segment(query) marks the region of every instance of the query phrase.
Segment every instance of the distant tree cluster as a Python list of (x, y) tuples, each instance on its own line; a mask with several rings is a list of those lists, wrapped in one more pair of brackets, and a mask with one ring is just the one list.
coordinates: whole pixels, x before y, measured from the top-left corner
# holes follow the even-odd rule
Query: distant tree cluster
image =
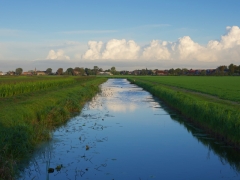
[(67, 69), (64, 73), (63, 68), (59, 68), (56, 73), (58, 75), (78, 75), (82, 76), (86, 75), (90, 76), (88, 75), (97, 75), (101, 72), (112, 72), (112, 74), (119, 74), (119, 72), (115, 70), (117, 69), (114, 67), (112, 67), (111, 70), (107, 70), (103, 71), (103, 69), (98, 67), (99, 66), (94, 66), (93, 69), (88, 68), (84, 68), (76, 67), (74, 69), (72, 68), (67, 68)]
[(217, 76), (236, 75), (240, 75), (240, 65), (238, 65), (230, 64), (229, 66), (225, 66), (225, 65), (220, 66), (215, 69), (196, 69), (178, 68), (174, 69), (174, 68), (163, 70), (156, 69), (152, 70), (144, 69), (140, 70), (128, 71), (121, 71), (120, 74), (125, 75), (166, 75), (172, 76), (171, 75), (175, 76), (184, 75), (190, 75), (188, 76), (195, 75), (201, 76), (212, 75)]
[(145, 68), (145, 69), (129, 71), (117, 71), (117, 70), (114, 66), (109, 69), (105, 70), (96, 66), (95, 65), (92, 69), (90, 68), (77, 67), (73, 68), (69, 67), (64, 72), (63, 68), (58, 68), (56, 72), (53, 72), (51, 68), (47, 68), (46, 71), (42, 71), (30, 70), (24, 73), (22, 68), (18, 68), (17, 67), (15, 71), (9, 71), (5, 73), (0, 72), (3, 74), (10, 75), (60, 75), (84, 76), (97, 75), (102, 73), (105, 72), (110, 73), (114, 75), (139, 75), (143, 76), (148, 75), (167, 75), (172, 76), (187, 75), (191, 76), (192, 75), (204, 76), (209, 75), (219, 76), (236, 75), (240, 75), (240, 65), (237, 65), (231, 64), (227, 66), (225, 65), (218, 66), (217, 68), (213, 69), (196, 69), (178, 68), (174, 69), (174, 68), (162, 70), (157, 69), (153, 69), (153, 70)]

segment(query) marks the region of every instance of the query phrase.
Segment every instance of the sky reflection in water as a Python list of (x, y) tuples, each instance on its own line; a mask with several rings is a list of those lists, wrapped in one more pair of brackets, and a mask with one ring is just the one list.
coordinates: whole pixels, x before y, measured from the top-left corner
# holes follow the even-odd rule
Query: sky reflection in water
[[(55, 179), (59, 180), (74, 179), (91, 179), (118, 180), (129, 179), (133, 180), (158, 179), (210, 179), (239, 179), (239, 169), (240, 155), (231, 148), (224, 148), (213, 139), (205, 134), (200, 130), (188, 123), (179, 115), (147, 92), (123, 79), (110, 79), (101, 86), (102, 91), (93, 98), (91, 102), (87, 103), (81, 113), (66, 124), (53, 132), (53, 140), (44, 144), (38, 149), (30, 160), (26, 160), (25, 167), (22, 171), (22, 179)], [(56, 168), (53, 173), (47, 173), (48, 168), (55, 168), (61, 166), (58, 172)]]

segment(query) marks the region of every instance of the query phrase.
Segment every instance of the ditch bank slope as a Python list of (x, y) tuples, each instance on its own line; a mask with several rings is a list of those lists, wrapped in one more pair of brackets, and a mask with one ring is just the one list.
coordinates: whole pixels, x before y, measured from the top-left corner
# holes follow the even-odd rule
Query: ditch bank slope
[(42, 91), (33, 92), (8, 98), (1, 98), (0, 105), (0, 179), (14, 179), (18, 162), (23, 158), (24, 158), (32, 153), (34, 149), (39, 143), (49, 139), (51, 130), (67, 121), (72, 116), (74, 112), (79, 112), (82, 108), (86, 101), (90, 100), (99, 90), (99, 85), (107, 80), (104, 78), (90, 78), (82, 82), (77, 81), (77, 82), (70, 85), (47, 89)]
[(155, 83), (149, 82), (135, 78), (128, 78), (129, 81), (136, 84), (141, 87), (163, 100), (172, 107), (180, 112), (192, 122), (206, 130), (206, 131), (222, 141), (228, 144), (230, 144), (239, 149), (240, 149), (240, 105), (235, 103), (227, 103), (219, 99), (218, 101), (214, 101), (206, 96), (192, 92), (192, 93), (187, 91), (164, 85)]

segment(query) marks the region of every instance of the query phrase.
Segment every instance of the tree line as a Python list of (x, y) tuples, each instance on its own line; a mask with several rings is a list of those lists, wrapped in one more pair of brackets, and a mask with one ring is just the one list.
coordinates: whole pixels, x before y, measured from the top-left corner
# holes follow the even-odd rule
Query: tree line
[(174, 68), (162, 70), (156, 69), (153, 70), (145, 68), (147, 69), (145, 69), (130, 71), (120, 71), (120, 74), (125, 75), (166, 75), (198, 75), (202, 76), (209, 75), (218, 75), (222, 76), (233, 75), (240, 75), (240, 65), (238, 65), (230, 64), (229, 66), (223, 65), (216, 67), (218, 68), (212, 69), (196, 69), (178, 68), (174, 69)]
[[(51, 68), (47, 68), (46, 71), (41, 71), (48, 75), (82, 75), (80, 76), (89, 75), (96, 75), (100, 72), (109, 72), (114, 75), (199, 75), (203, 76), (208, 75), (218, 75), (222, 76), (231, 75), (240, 75), (240, 65), (237, 65), (231, 64), (227, 66), (225, 65), (218, 66), (217, 68), (213, 69), (196, 69), (178, 68), (174, 69), (174, 68), (162, 70), (156, 69), (153, 70), (149, 69), (143, 69), (139, 70), (139, 69), (131, 71), (117, 71), (115, 67), (111, 67), (110, 69), (104, 70), (103, 69), (98, 67), (99, 66), (94, 66), (92, 69), (90, 68), (77, 67), (73, 68), (67, 68), (64, 72), (63, 68), (58, 68), (56, 72), (53, 72)], [(23, 73), (23, 69), (21, 68), (16, 68), (15, 72), (13, 71), (9, 71), (8, 74), (11, 75), (15, 74), (16, 75), (22, 75)], [(28, 75), (34, 75), (38, 73), (39, 71), (30, 70)]]
[(113, 74), (113, 75), (117, 75), (121, 73), (115, 69), (117, 68), (113, 67), (111, 69), (103, 70), (104, 69), (97, 67), (99, 66), (94, 66), (92, 69), (90, 68), (77, 67), (73, 68), (67, 68), (64, 72), (64, 69), (62, 68), (58, 68), (56, 72), (54, 72), (53, 73), (52, 68), (48, 68), (44, 71), (30, 70), (26, 72), (25, 71), (24, 73), (22, 68), (16, 68), (16, 70), (14, 71), (9, 71), (8, 70), (7, 75), (22, 75), (25, 73), (25, 75), (37, 75), (37, 73), (42, 72), (43, 72), (47, 75), (83, 75), (81, 76), (88, 75), (96, 75), (100, 72), (109, 72)]

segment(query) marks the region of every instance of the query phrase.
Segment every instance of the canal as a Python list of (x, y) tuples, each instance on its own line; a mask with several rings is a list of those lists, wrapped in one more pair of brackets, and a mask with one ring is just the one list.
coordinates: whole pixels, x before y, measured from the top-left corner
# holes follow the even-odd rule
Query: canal
[(229, 146), (225, 146), (187, 121), (182, 116), (149, 93), (124, 79), (109, 79), (107, 82), (101, 85), (101, 91), (89, 102), (84, 107), (80, 114), (71, 119), (64, 125), (52, 132), (52, 140), (42, 144), (36, 151), (30, 159), (26, 159), (21, 167), (21, 177), (18, 179), (60, 180), (73, 179), (110, 180), (138, 180), (159, 179), (193, 180), (233, 179), (240, 179), (239, 173), (240, 167), (240, 154)]

